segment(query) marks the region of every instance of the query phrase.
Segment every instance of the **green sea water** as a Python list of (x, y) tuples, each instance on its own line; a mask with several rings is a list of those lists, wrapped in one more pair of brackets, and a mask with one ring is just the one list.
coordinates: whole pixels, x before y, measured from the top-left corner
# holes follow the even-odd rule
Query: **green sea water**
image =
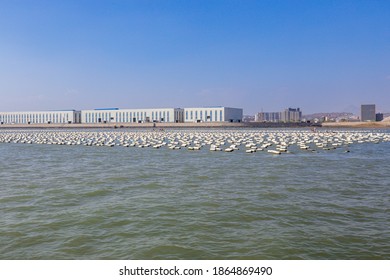
[(207, 148), (197, 151), (123, 147), (102, 147), (0, 143), (0, 259), (390, 259), (390, 142), (378, 144), (366, 143), (351, 145), (349, 154), (337, 149), (329, 152), (299, 152), (275, 156), (262, 151), (247, 155), (243, 149), (232, 153), (210, 152)]

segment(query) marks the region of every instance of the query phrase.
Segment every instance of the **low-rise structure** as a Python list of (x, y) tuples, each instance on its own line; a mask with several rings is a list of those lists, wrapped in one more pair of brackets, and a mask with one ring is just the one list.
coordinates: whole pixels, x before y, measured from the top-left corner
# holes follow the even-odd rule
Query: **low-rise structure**
[(244, 115), (242, 121), (243, 122), (254, 122), (255, 120), (255, 115)]
[(377, 113), (376, 116), (376, 121), (383, 121), (384, 117), (384, 114), (382, 113)]

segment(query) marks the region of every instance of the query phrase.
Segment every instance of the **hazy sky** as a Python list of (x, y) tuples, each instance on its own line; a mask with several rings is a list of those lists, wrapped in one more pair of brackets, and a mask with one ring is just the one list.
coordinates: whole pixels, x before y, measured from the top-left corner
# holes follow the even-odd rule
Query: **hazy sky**
[(289, 107), (300, 107), (304, 113), (346, 111), (358, 112), (361, 104), (376, 103), (378, 111), (390, 112), (390, 1), (297, 0), (219, 1), (208, 0), (112, 1), (55, 0), (39, 1), (0, 0), (0, 111), (10, 111), (64, 109), (90, 109), (106, 107), (133, 108), (214, 106), (219, 105), (244, 108), (244, 114), (253, 114), (259, 111), (279, 111)]

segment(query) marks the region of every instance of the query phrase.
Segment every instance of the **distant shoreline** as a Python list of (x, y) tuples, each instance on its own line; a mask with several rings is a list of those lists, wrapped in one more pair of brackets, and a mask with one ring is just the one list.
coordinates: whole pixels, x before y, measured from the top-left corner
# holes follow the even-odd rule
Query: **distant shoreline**
[(135, 128), (149, 128), (153, 129), (176, 128), (249, 128), (293, 128), (312, 127), (335, 128), (390, 128), (390, 122), (327, 122), (320, 124), (298, 123), (266, 123), (258, 122), (236, 123), (216, 122), (208, 123), (205, 122), (201, 123), (105, 123), (83, 124), (4, 124), (0, 125), (0, 129), (68, 129), (112, 129)]
[(0, 125), (0, 129), (86, 129), (91, 128), (95, 129), (106, 128), (112, 129), (131, 128), (149, 128), (153, 129), (172, 128), (254, 128), (258, 127), (269, 128), (308, 127), (313, 125), (305, 123), (261, 123), (257, 122), (243, 123), (212, 122), (203, 122), (201, 123), (104, 123), (82, 124), (4, 124)]
[(381, 121), (379, 122), (326, 122), (322, 123), (322, 127), (327, 128), (390, 128), (390, 122), (386, 121), (385, 122)]

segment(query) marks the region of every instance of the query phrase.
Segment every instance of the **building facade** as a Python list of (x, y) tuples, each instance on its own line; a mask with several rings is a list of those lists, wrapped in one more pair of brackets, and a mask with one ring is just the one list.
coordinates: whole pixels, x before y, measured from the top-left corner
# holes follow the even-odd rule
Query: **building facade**
[(376, 121), (376, 113), (375, 104), (370, 104), (366, 105), (361, 105), (361, 121)]
[(281, 118), (281, 112), (260, 112), (255, 115), (255, 121), (260, 122), (280, 122)]
[(254, 122), (256, 117), (254, 116), (256, 115), (243, 115), (242, 123), (243, 122)]
[(281, 111), (281, 121), (284, 122), (301, 122), (302, 118), (302, 113), (300, 110), (300, 108), (287, 108), (289, 109), (285, 109), (282, 113)]
[(56, 111), (22, 112), (0, 112), (0, 124), (51, 124), (81, 123), (86, 124), (109, 123), (173, 123), (196, 122), (241, 122), (243, 117), (243, 109), (224, 107), (204, 107), (202, 108), (187, 108), (183, 109), (179, 108), (140, 109), (129, 109), (109, 108), (75, 111), (76, 110)]
[(276, 122), (274, 123), (281, 122), (301, 122), (302, 120), (302, 113), (299, 108), (288, 108), (281, 112), (260, 112), (256, 114), (256, 116), (255, 121), (262, 122)]
[(146, 109), (127, 109), (109, 108), (104, 109), (84, 110), (81, 111), (81, 122), (84, 123), (147, 123), (151, 122), (174, 123), (183, 122), (184, 110), (179, 108)]
[(376, 121), (383, 121), (384, 117), (383, 113), (376, 113)]
[(242, 122), (243, 116), (243, 109), (238, 108), (222, 107), (200, 107), (198, 108), (184, 108), (184, 122), (238, 122)]
[(20, 112), (0, 112), (0, 124), (48, 124), (52, 123), (54, 124), (58, 124), (81, 123), (81, 115), (80, 111), (72, 110), (64, 110), (62, 111), (42, 111)]

